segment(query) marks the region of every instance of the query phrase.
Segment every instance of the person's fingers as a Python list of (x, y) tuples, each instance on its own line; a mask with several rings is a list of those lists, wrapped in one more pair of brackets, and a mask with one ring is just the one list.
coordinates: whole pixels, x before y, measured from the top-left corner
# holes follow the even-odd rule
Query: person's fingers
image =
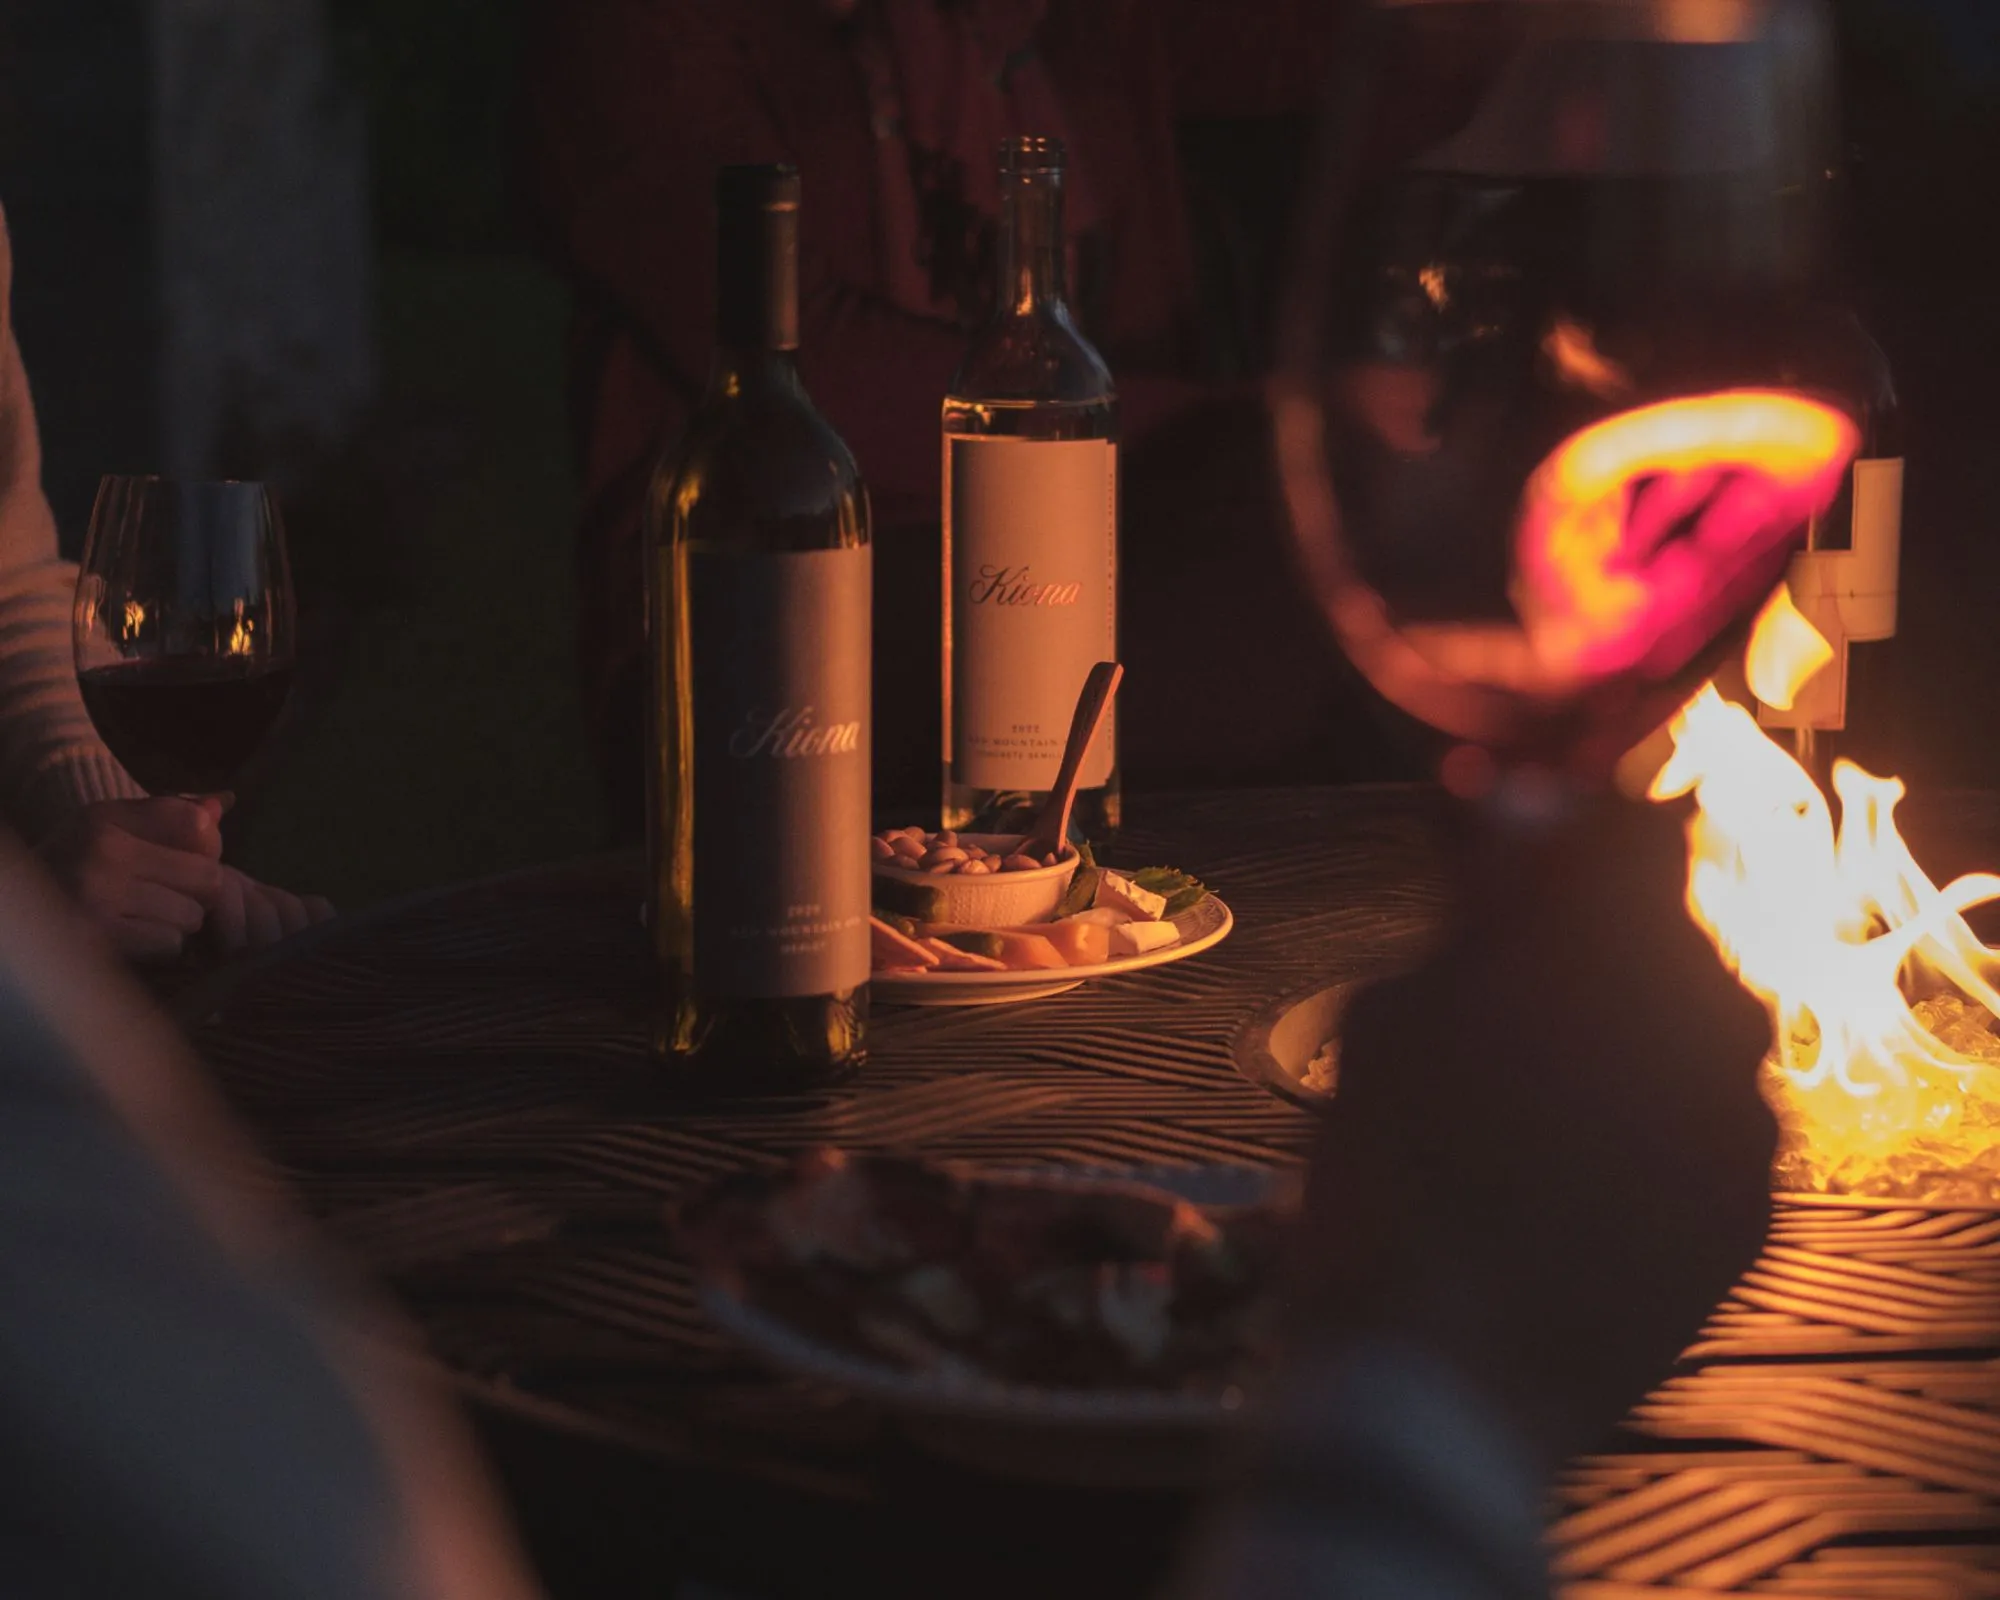
[(301, 898), (275, 886), (261, 885), (257, 888), (272, 904), (278, 916), (283, 933), (287, 937), (302, 931), (310, 925), (312, 919)]
[(117, 828), (160, 847), (219, 860), (223, 848), (219, 823), (225, 807), (221, 797), (206, 797), (195, 801), (171, 796), (142, 800), (111, 802), (102, 807), (101, 816)]
[(117, 826), (105, 826), (82, 870), (86, 876), (101, 879), (145, 879), (206, 902), (214, 898), (224, 871), (218, 860), (205, 853), (161, 844)]
[(307, 895), (302, 898), (311, 923), (316, 924), (334, 919), (338, 913), (332, 903), (324, 897), (313, 895)]
[(158, 883), (135, 878), (127, 884), (118, 913), (120, 917), (171, 926), (186, 934), (197, 932), (204, 924), (207, 914), (205, 906), (195, 899)]
[(231, 870), (225, 870), (220, 876), (217, 892), (208, 903), (210, 915), (208, 924), (211, 936), (225, 953), (234, 954), (244, 949), (249, 939), (245, 906), (245, 881), (241, 875)]
[(259, 948), (278, 942), (284, 936), (285, 930), (279, 913), (271, 898), (260, 886), (246, 880), (243, 889), (243, 902), (245, 914), (247, 942), (252, 949)]
[(142, 918), (120, 917), (102, 925), (120, 954), (131, 960), (145, 962), (169, 962), (179, 958), (184, 948), (185, 936), (178, 927)]

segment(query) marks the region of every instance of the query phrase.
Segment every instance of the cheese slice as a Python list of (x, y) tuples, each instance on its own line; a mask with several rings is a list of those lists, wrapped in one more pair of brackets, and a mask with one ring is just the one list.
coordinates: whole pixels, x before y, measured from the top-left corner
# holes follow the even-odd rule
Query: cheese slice
[(1106, 906), (1098, 906), (1063, 919), (1067, 923), (1074, 923), (1112, 928), (1133, 920), (1129, 912)]
[(1166, 897), (1140, 887), (1124, 875), (1107, 870), (1102, 873), (1094, 899), (1094, 907), (1123, 911), (1138, 921), (1156, 921), (1163, 915), (1167, 903)]
[(1111, 953), (1113, 957), (1136, 956), (1173, 945), (1179, 941), (1179, 932), (1172, 923), (1156, 921), (1139, 922), (1135, 921), (1110, 929)]
[(872, 963), (877, 970), (912, 968), (927, 969), (939, 966), (939, 958), (922, 944), (908, 937), (878, 918), (870, 916)]

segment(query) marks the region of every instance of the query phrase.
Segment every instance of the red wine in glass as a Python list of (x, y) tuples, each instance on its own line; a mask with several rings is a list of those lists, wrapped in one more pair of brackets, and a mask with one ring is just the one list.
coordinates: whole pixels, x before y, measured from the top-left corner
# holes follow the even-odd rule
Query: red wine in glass
[(83, 558), (72, 623), (81, 696), (102, 739), (134, 779), (152, 794), (199, 795), (226, 789), (259, 748), (284, 708), (293, 678), (295, 609), (282, 529), (267, 491), (255, 483), (180, 483), (145, 477), (109, 477), (100, 487)]
[(155, 794), (204, 794), (226, 789), (264, 740), (286, 703), (294, 673), (290, 664), (264, 668), (198, 657), (129, 661), (88, 670), (78, 676), (85, 704), (107, 746), (138, 784)]

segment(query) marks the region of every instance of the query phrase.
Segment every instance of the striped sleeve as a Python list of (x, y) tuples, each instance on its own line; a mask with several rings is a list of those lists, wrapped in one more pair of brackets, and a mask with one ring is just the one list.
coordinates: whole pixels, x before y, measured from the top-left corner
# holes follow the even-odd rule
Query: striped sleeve
[[(0, 321), (0, 816), (31, 842), (38, 841), (73, 811), (91, 802), (142, 794), (95, 733), (77, 687), (69, 624), (77, 568), (59, 558), (54, 520), (42, 487), (40, 445), (29, 385), (9, 316)], [(11, 261), (0, 222), (0, 317), (11, 287)]]

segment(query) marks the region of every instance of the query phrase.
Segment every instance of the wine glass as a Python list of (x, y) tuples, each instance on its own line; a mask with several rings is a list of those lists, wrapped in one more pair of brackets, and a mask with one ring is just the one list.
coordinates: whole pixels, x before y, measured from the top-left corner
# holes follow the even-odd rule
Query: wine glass
[(226, 790), (269, 732), (287, 702), (295, 659), (295, 601), (281, 523), (265, 486), (250, 482), (180, 482), (152, 476), (106, 476), (93, 507), (73, 610), (73, 647), (82, 696), (101, 738), (135, 780), (153, 795), (199, 796)]
[(1836, 177), (1828, 28), (1813, 0), (1381, 0), (1361, 15), (1353, 50), (1331, 95), (1301, 204), (1273, 387), (1274, 422), (1291, 524), (1307, 578), (1342, 647), (1388, 701), (1434, 732), (1441, 771), (1490, 775), (1507, 767), (1604, 772), (1719, 663), (1724, 641), (1773, 590), (1810, 522), (1837, 498), (1865, 422), (1861, 351), (1833, 310), (1825, 241)]

